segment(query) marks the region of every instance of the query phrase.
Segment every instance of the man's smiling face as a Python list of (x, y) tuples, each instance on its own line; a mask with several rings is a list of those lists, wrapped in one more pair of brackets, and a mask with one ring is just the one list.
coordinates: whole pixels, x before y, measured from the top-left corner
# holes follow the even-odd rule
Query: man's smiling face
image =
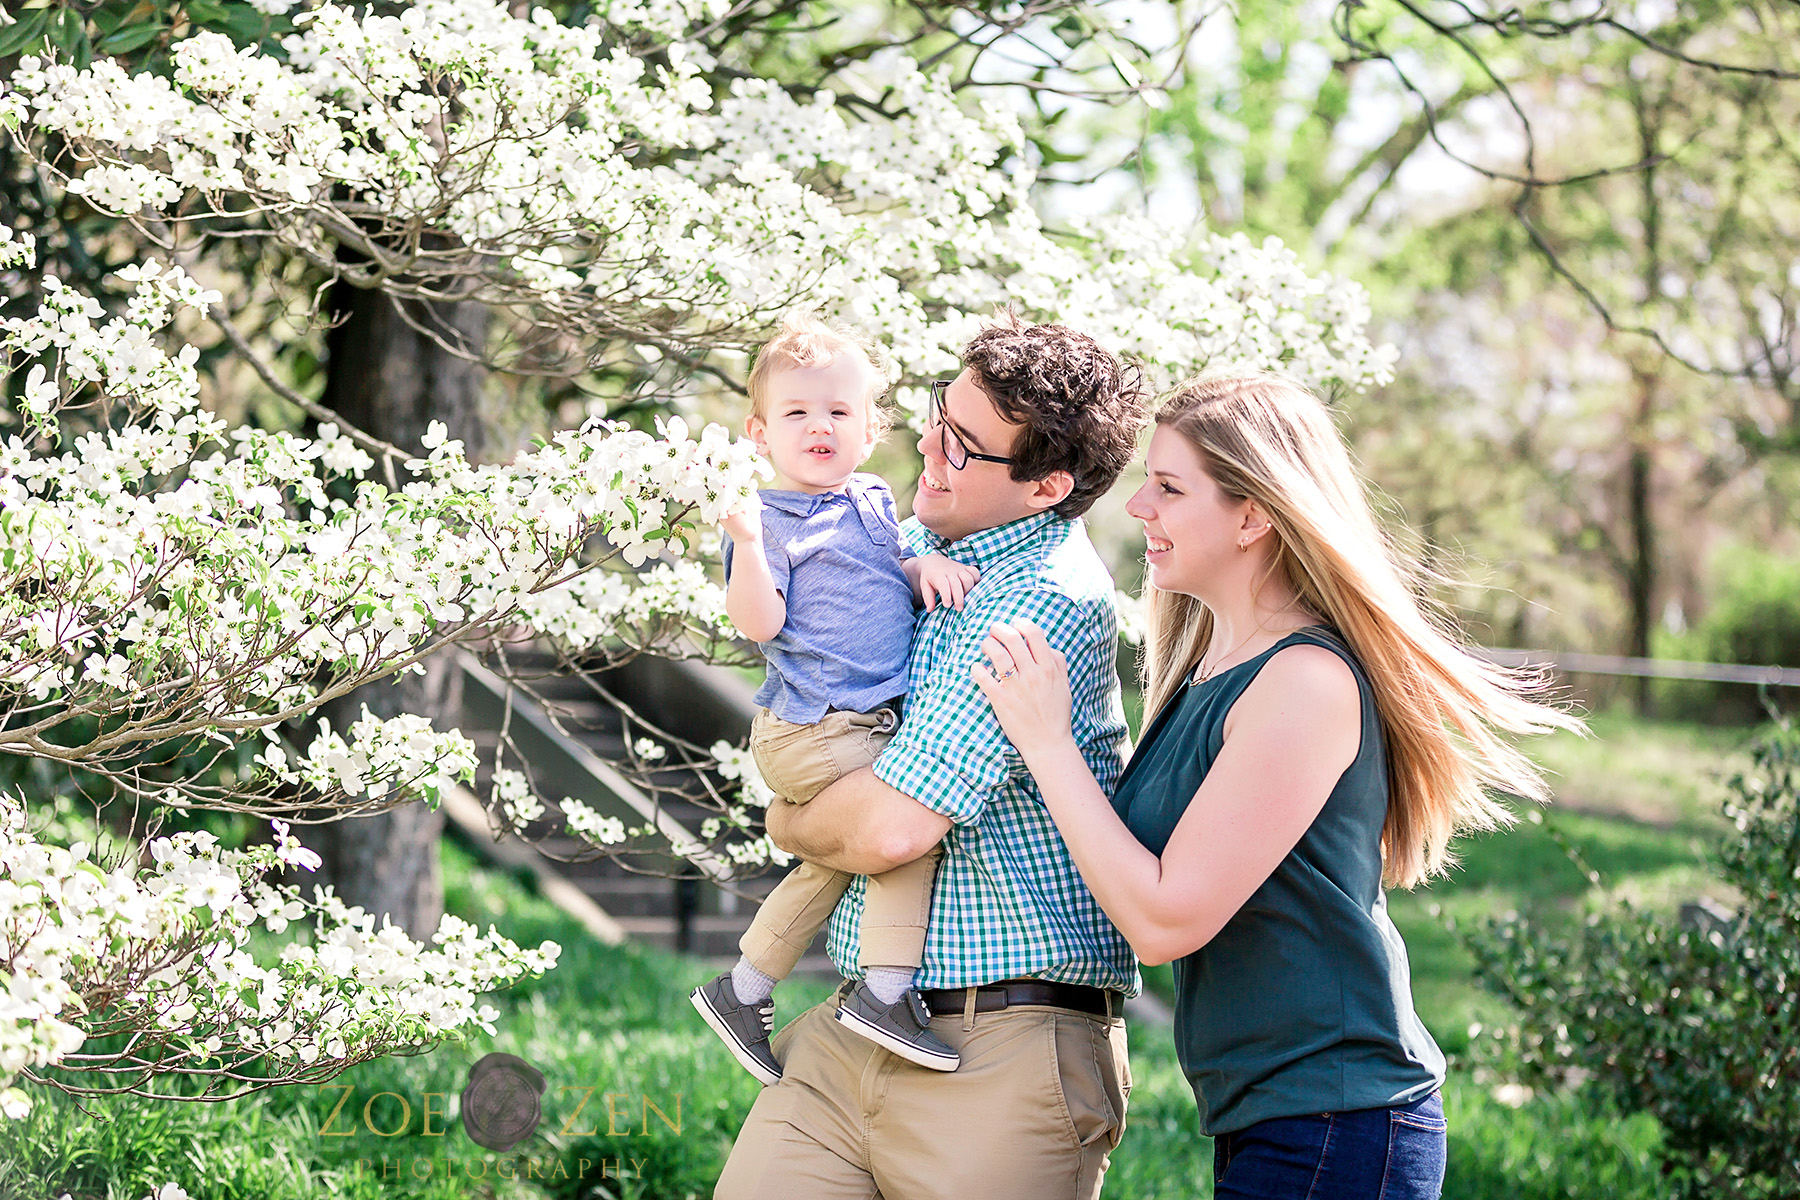
[(969, 457), (960, 470), (952, 467), (945, 455), (946, 439), (955, 436), (974, 454), (1009, 458), (1023, 425), (1007, 420), (979, 386), (970, 370), (963, 370), (943, 393), (939, 423), (927, 428), (917, 444), (925, 462), (913, 503), (913, 514), (937, 536), (953, 541), (1043, 510), (1043, 505), (1030, 503), (1039, 486), (1033, 481), (1014, 481), (1007, 465)]

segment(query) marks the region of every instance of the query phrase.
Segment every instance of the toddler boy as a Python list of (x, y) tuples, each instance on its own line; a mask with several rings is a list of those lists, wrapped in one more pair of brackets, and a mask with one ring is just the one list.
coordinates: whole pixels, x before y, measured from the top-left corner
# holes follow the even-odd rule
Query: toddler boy
[[(801, 316), (790, 320), (758, 354), (749, 383), (752, 407), (745, 430), (776, 469), (775, 485), (726, 518), (727, 611), (740, 631), (760, 644), (769, 666), (749, 744), (765, 783), (791, 803), (807, 803), (836, 779), (873, 762), (895, 731), (905, 690), (915, 601), (931, 609), (939, 600), (958, 607), (979, 573), (938, 554), (904, 558), (892, 493), (877, 476), (856, 473), (887, 429), (878, 401), (887, 377), (875, 345), (844, 327)], [(958, 1065), (958, 1054), (934, 1034), (913, 980), (922, 959), (939, 848), (919, 860), (870, 879), (861, 926), (861, 965), (867, 974), (846, 996), (836, 1015), (848, 1028), (923, 1066), (948, 1072)], [(832, 913), (852, 876), (804, 861), (770, 893), (741, 941), (737, 966), (691, 993), (691, 1001), (745, 1068), (767, 1085), (780, 1079), (781, 1069), (770, 1051), (774, 984), (787, 976)]]

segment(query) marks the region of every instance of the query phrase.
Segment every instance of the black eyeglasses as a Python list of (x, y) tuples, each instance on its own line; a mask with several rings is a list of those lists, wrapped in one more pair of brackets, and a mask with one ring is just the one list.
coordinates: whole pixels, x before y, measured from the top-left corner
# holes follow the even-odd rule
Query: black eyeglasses
[(942, 397), (953, 380), (931, 380), (927, 424), (927, 430), (944, 427), (943, 445), (944, 457), (952, 469), (962, 470), (971, 459), (1004, 465), (1013, 465), (1013, 458), (979, 453), (970, 450), (963, 436), (945, 420), (942, 414)]

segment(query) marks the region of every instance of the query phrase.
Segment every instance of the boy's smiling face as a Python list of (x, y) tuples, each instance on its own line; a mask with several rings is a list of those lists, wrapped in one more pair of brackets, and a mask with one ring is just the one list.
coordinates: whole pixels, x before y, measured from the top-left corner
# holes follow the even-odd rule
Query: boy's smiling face
[(746, 420), (746, 433), (774, 466), (778, 489), (814, 493), (842, 490), (852, 473), (868, 458), (879, 436), (871, 417), (874, 387), (873, 367), (855, 354), (840, 352), (826, 365), (790, 366), (775, 373), (768, 381), (760, 415), (753, 414)]

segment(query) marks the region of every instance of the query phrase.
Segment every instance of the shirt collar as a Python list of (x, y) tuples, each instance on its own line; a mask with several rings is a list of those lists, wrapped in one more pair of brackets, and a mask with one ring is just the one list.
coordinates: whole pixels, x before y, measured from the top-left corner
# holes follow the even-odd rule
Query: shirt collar
[(800, 517), (810, 517), (832, 502), (847, 502), (850, 498), (847, 494), (832, 492), (814, 493), (780, 490), (762, 490), (759, 494), (763, 504), (788, 514)]
[(1049, 527), (1054, 523), (1059, 527), (1067, 527), (1071, 522), (1046, 511), (973, 533), (952, 543), (923, 528), (927, 552), (941, 553), (958, 562), (985, 570), (1045, 533), (1054, 532)]
[(843, 491), (814, 493), (791, 490), (764, 489), (759, 494), (764, 504), (796, 516), (809, 517), (830, 503), (848, 503), (859, 504), (865, 500), (875, 480), (871, 476), (861, 473), (854, 473), (849, 478)]
[(866, 532), (876, 545), (892, 545), (892, 538), (875, 498), (870, 494), (873, 485), (869, 478), (853, 474), (844, 492), (809, 493), (787, 490), (764, 490), (759, 493), (764, 505), (805, 520), (833, 504), (849, 504), (857, 514)]

